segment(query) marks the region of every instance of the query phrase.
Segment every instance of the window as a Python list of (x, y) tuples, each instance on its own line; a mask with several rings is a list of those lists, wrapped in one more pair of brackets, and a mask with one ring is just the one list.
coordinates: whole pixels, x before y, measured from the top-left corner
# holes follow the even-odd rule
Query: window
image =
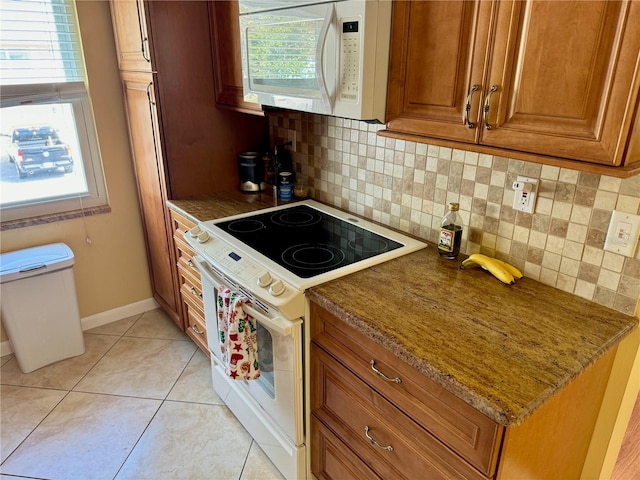
[(91, 104), (86, 85), (86, 77), (73, 0), (0, 0), (0, 205), (2, 222), (67, 213), (108, 205)]

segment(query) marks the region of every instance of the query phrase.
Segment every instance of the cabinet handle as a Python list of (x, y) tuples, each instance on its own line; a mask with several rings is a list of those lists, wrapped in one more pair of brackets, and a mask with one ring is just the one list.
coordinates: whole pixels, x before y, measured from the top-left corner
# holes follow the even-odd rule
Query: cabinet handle
[(384, 446), (380, 444), (373, 438), (369, 435), (369, 427), (365, 425), (364, 429), (366, 438), (368, 439), (370, 443), (379, 448), (382, 449), (392, 452), (394, 448), (390, 445)]
[(466, 124), (469, 129), (476, 127), (474, 123), (469, 121), (469, 115), (471, 108), (471, 102), (473, 94), (479, 89), (479, 84), (474, 84), (471, 89), (467, 97), (464, 112), (463, 120), (464, 124)]
[(195, 288), (195, 287), (192, 286), (190, 290), (193, 295), (198, 297), (201, 298), (202, 298), (202, 294), (198, 292)]
[(139, 1), (136, 1), (136, 4), (138, 19), (140, 36), (141, 40), (141, 45), (142, 55), (145, 60), (150, 63), (150, 59), (147, 55), (145, 47), (146, 42), (148, 46), (148, 37), (144, 36), (143, 38), (143, 34), (146, 30), (146, 25), (144, 25), (144, 19), (143, 15), (141, 11), (141, 6)]
[(192, 268), (194, 268), (194, 264), (192, 262), (190, 258), (187, 262), (187, 265)]
[(399, 377), (393, 378), (388, 377), (378, 370), (375, 366), (375, 360), (372, 359), (370, 362), (371, 368), (377, 375), (386, 381), (391, 382), (397, 383), (397, 384), (401, 383), (401, 379)]
[[(146, 37), (145, 36), (142, 40), (141, 48), (143, 57), (149, 64), (151, 61), (148, 54), (147, 53), (148, 49), (148, 38)], [(147, 47), (147, 48), (145, 48), (145, 44)]]
[(198, 330), (196, 324), (192, 324), (190, 328), (197, 334), (201, 336), (203, 336), (205, 332), (203, 331)]
[(156, 105), (155, 100), (152, 99), (151, 93), (151, 89), (153, 85), (153, 82), (150, 82), (147, 87), (146, 90), (147, 95), (149, 103), (151, 106), (155, 106)]
[(493, 127), (489, 122), (489, 118), (490, 102), (492, 94), (498, 90), (498, 89), (497, 85), (492, 85), (486, 98), (484, 104), (483, 113), (484, 111), (484, 122), (487, 130), (491, 130)]

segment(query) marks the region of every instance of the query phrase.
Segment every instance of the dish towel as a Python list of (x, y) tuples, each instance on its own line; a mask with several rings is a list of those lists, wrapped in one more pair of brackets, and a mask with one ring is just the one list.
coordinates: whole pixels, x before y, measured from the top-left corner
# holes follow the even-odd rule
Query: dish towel
[(248, 298), (224, 286), (220, 286), (218, 290), (218, 328), (222, 362), (226, 373), (230, 378), (238, 380), (253, 380), (260, 377), (260, 370), (258, 357), (257, 336), (257, 327), (255, 319), (245, 312), (242, 307), (246, 303), (250, 302)]

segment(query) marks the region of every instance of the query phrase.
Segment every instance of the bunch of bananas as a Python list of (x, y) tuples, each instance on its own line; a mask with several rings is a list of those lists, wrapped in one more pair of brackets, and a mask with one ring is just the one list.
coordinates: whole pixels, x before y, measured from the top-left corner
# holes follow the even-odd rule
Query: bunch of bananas
[(524, 276), (517, 268), (503, 261), (481, 254), (473, 254), (461, 263), (460, 268), (462, 269), (467, 267), (476, 265), (489, 272), (499, 280), (506, 284), (511, 284), (515, 283), (515, 279), (520, 279)]

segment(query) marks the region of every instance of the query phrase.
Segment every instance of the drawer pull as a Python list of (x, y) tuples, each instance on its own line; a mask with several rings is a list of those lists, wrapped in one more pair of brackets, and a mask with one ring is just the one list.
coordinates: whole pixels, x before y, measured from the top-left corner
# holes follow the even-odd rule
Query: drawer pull
[(193, 263), (192, 262), (190, 258), (187, 262), (187, 265), (192, 268), (195, 268)]
[(203, 336), (205, 332), (198, 329), (196, 324), (192, 324), (190, 328), (197, 334)]
[(378, 370), (375, 366), (375, 360), (372, 359), (370, 362), (371, 368), (377, 375), (386, 381), (391, 382), (397, 383), (397, 384), (401, 383), (401, 379), (397, 377), (396, 378), (392, 378), (388, 377)]
[(382, 449), (392, 452), (394, 448), (390, 445), (386, 446), (384, 446), (380, 444), (373, 438), (369, 435), (369, 427), (365, 425), (364, 429), (366, 438), (368, 439), (370, 443), (379, 448)]
[(201, 298), (202, 298), (202, 294), (196, 291), (198, 290), (194, 289), (196, 288), (192, 286), (190, 290), (193, 295), (198, 297)]

